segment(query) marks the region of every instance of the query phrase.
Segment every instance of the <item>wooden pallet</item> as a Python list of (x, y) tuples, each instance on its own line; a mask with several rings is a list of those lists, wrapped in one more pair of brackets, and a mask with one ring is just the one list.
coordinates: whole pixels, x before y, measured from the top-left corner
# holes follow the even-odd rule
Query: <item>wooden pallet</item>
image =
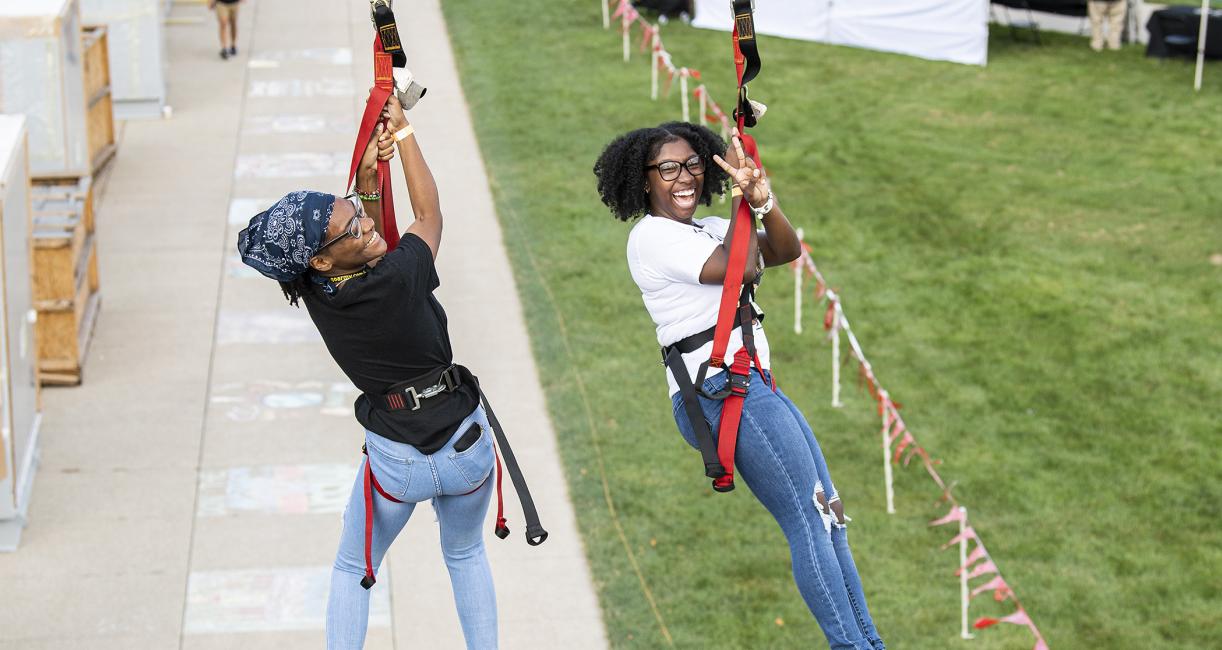
[(100, 305), (100, 290), (91, 188), (88, 177), (63, 183), (38, 182), (31, 187), (32, 221), (32, 273), (34, 306), (38, 314), (37, 326), (39, 369), (42, 384), (76, 385), (81, 382), (82, 368)]
[(87, 101), (86, 125), (89, 157), (93, 174), (97, 174), (113, 157), (117, 151), (116, 142), (107, 43), (107, 29), (104, 25), (82, 26), (84, 94)]

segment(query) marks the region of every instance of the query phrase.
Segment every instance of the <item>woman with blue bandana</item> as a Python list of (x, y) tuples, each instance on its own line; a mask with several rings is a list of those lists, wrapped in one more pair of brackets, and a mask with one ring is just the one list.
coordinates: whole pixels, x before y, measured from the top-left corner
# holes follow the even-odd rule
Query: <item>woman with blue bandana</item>
[[(407, 521), (417, 503), (432, 499), (439, 523), (442, 546), (465, 639), (469, 648), (497, 647), (496, 599), (481, 530), (493, 488), (489, 479), (494, 463), (492, 435), (474, 378), (463, 367), (454, 365), (445, 312), (432, 293), (440, 285), (434, 262), (441, 239), (442, 217), (436, 185), (400, 104), (392, 94), (383, 115), (387, 127), (379, 126), (361, 160), (353, 195), (342, 197), (311, 191), (292, 192), (255, 217), (239, 235), (238, 248), (245, 263), (278, 282), (292, 305), (303, 301), (335, 361), (362, 393), (355, 403), (356, 418), (365, 429), (366, 461), (357, 477), (344, 518), (343, 531), (332, 575), (327, 614), (328, 649), (362, 648), (368, 623), (369, 591), (386, 550)], [(381, 222), (366, 215), (381, 214), (376, 162), (393, 156), (396, 147), (403, 165), (415, 219), (395, 249), (388, 252)]]

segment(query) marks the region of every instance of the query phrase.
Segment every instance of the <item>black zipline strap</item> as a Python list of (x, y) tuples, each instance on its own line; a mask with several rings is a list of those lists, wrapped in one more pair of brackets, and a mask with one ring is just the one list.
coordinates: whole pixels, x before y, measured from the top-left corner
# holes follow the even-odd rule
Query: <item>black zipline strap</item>
[(733, 0), (733, 9), (739, 49), (744, 57), (745, 61), (741, 84), (746, 84), (753, 80), (760, 70), (761, 64), (756, 39), (756, 35), (753, 20), (753, 6), (754, 0)]
[(692, 382), (680, 350), (677, 346), (669, 346), (664, 354), (664, 360), (679, 387), (685, 410), (696, 437), (698, 447), (704, 463), (706, 476), (716, 479), (724, 475), (725, 470), (718, 457), (717, 445), (713, 439), (710, 427), (703, 414), (697, 394), (697, 388)]
[(405, 68), (407, 60), (406, 55), (402, 48), (394, 16), (388, 0), (375, 0), (371, 5), (372, 18), (384, 51), (391, 55), (393, 67)]
[(757, 120), (748, 98), (747, 83), (755, 78), (761, 67), (753, 19), (753, 0), (733, 0), (733, 6), (737, 47), (743, 59), (743, 67), (742, 76), (738, 86), (737, 106), (734, 112), (736, 122), (741, 115), (743, 128), (755, 127)]
[(528, 545), (535, 546), (542, 544), (548, 538), (548, 533), (541, 525), (534, 502), (512, 449), (504, 432), (485, 394), (479, 386), (478, 378), (474, 379), (480, 394), (480, 398), (487, 417), (492, 428), (499, 448), (504, 459), (505, 465), (518, 496), (526, 523), (525, 535)]

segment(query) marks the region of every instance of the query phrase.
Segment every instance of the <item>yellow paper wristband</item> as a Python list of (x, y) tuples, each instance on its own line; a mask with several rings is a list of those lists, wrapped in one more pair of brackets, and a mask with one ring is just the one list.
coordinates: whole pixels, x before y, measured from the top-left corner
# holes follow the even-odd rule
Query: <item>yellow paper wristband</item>
[(414, 133), (414, 127), (409, 124), (395, 133), (393, 137), (397, 142), (401, 142)]

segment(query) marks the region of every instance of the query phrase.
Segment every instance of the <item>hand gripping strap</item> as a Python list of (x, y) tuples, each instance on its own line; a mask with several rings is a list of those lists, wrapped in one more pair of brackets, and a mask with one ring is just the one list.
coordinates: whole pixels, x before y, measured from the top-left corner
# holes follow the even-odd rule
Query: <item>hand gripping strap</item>
[[(375, 36), (374, 43), (374, 71), (375, 83), (366, 105), (358, 132), (349, 171), (347, 187), (352, 188), (360, 161), (380, 119), (381, 112), (394, 88), (392, 58), (383, 51), (381, 40)], [(381, 219), (383, 236), (388, 245), (388, 250), (393, 250), (399, 241), (400, 236), (395, 217), (389, 161), (378, 160), (377, 165), (379, 190), (381, 194)]]

